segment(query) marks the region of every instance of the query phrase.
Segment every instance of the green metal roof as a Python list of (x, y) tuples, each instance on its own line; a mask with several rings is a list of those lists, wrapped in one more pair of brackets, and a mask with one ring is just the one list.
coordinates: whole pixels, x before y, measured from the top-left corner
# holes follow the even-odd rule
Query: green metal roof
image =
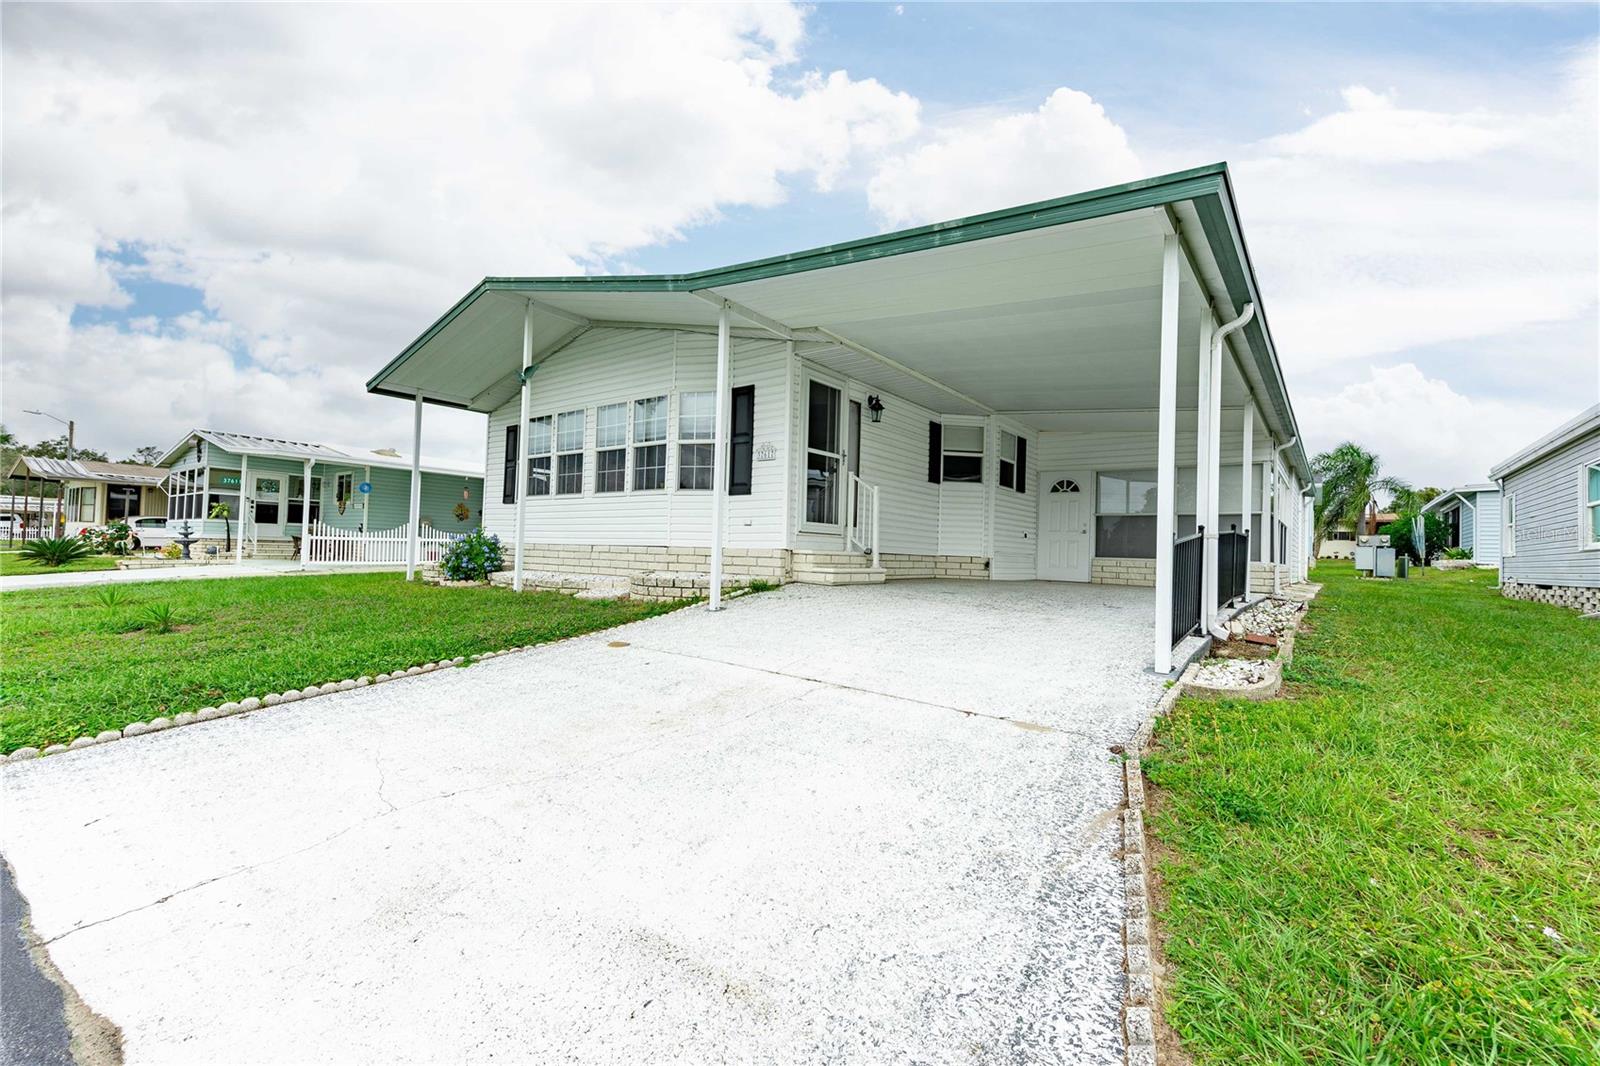
[[(498, 292), (543, 292), (686, 293), (842, 266), (1174, 204), (1192, 203), (1234, 309), (1253, 302), (1257, 313), (1242, 331), (1280, 423), (1299, 436), (1238, 215), (1227, 164), (1223, 162), (1066, 196), (719, 268), (681, 274), (520, 277), (486, 277), (367, 382), (369, 392), (412, 398), (410, 393), (384, 388), (386, 378), (486, 294)], [(1309, 468), (1301, 445), (1291, 449), (1308, 480)]]

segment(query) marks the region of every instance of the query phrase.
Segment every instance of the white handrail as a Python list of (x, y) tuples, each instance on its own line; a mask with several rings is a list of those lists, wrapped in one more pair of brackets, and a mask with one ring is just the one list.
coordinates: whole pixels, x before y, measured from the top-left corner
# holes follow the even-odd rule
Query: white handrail
[(880, 566), (879, 511), (879, 487), (866, 482), (852, 472), (847, 479), (847, 501), (850, 513), (847, 533), (849, 546), (865, 553), (870, 552), (874, 569)]

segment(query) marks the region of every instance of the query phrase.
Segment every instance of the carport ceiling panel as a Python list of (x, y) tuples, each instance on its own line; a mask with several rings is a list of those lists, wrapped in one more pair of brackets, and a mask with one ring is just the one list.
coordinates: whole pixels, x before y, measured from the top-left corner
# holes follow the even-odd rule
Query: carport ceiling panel
[[(520, 365), (523, 328), (523, 305), (521, 301), (478, 299), (451, 323), (451, 328), (428, 342), (440, 358), (412, 359), (401, 365), (383, 385), (395, 393), (421, 388), (427, 396), (465, 402)], [(535, 345), (551, 342), (571, 325), (547, 316), (535, 322)]]

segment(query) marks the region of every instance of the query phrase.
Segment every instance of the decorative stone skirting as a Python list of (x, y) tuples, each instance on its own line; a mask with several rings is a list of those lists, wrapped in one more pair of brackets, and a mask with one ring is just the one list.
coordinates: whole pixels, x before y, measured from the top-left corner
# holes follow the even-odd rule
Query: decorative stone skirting
[(1096, 557), (1092, 560), (1091, 583), (1130, 586), (1155, 587), (1155, 560), (1106, 557)]
[[(709, 548), (632, 545), (536, 544), (524, 544), (524, 570), (569, 574), (627, 577), (651, 571), (709, 572)], [(724, 575), (743, 581), (760, 580), (781, 584), (791, 579), (790, 551), (783, 549), (725, 548), (724, 553)], [(504, 548), (504, 558), (509, 566), (513, 557), (512, 545)]]
[[(709, 575), (705, 573), (662, 571), (652, 571), (632, 576), (628, 581), (628, 594), (630, 599), (659, 602), (704, 598), (708, 596), (711, 588)], [(722, 588), (725, 595), (731, 595), (744, 590), (748, 584), (744, 582), (724, 580)]]
[(1253, 561), (1250, 566), (1250, 592), (1271, 595), (1274, 590), (1273, 576), (1274, 570), (1278, 571), (1280, 587), (1291, 582), (1288, 564)]
[[(880, 562), (886, 580), (913, 579), (966, 579), (983, 580), (989, 578), (989, 562), (988, 557), (905, 553), (880, 553)], [(792, 574), (797, 576), (823, 569), (851, 566), (870, 566), (870, 556), (860, 553), (805, 551), (796, 550), (791, 553)]]
[(1501, 590), (1504, 597), (1548, 604), (1577, 610), (1586, 614), (1600, 612), (1600, 588), (1576, 586), (1546, 585), (1518, 582), (1513, 579), (1503, 579)]

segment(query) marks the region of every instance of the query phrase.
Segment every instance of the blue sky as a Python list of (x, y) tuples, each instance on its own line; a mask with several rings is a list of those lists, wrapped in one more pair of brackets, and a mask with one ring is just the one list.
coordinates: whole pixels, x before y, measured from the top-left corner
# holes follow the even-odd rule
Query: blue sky
[[(1488, 464), (1596, 398), (1600, 377), (1596, 319), (1595, 47), (1600, 9), (1592, 5), (823, 5), (485, 9), (482, 19), (422, 6), (392, 9), (377, 29), (368, 9), (237, 5), (213, 11), (11, 5), (5, 25), (5, 422), (25, 437), (49, 435), (21, 407), (70, 410), (86, 439), (114, 452), (175, 437), (194, 424), (376, 445), (404, 442), (407, 413), (362, 391), (363, 380), (483, 274), (691, 270), (760, 257), (1214, 161), (1228, 160), (1300, 418), (1313, 449), (1358, 434), (1401, 475), (1423, 483), (1476, 480)], [(482, 461), (480, 420), (430, 411), (432, 452)], [(104, 394), (105, 375), (128, 373), (150, 396)]]

